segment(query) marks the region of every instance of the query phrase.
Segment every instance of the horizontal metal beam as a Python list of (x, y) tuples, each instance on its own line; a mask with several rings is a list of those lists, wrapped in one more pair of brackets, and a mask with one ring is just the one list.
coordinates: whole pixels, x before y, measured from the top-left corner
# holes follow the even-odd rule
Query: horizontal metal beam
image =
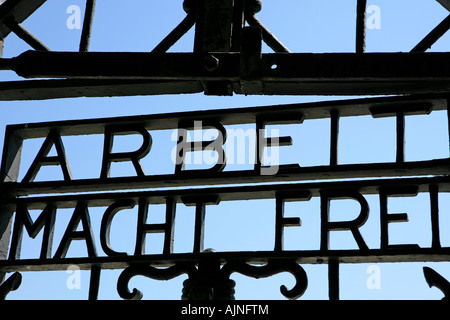
[[(229, 82), (236, 94), (303, 95), (375, 95), (450, 92), (450, 53), (369, 53), (363, 54), (341, 53), (319, 54), (264, 54), (252, 74), (259, 74), (253, 79), (248, 79), (248, 75), (243, 73), (241, 65), (247, 63), (240, 53), (215, 53), (208, 56), (188, 53), (118, 53), (88, 52), (79, 53), (63, 52), (42, 52), (28, 51), (15, 58), (0, 60), (0, 68), (6, 70), (14, 70), (21, 76), (27, 78), (60, 78), (67, 79), (76, 78), (80, 90), (74, 92), (65, 88), (65, 82), (33, 82), (27, 87), (27, 82), (19, 83), (0, 83), (0, 100), (20, 99), (10, 88), (14, 86), (24, 94), (25, 100), (27, 92), (36, 90), (35, 84), (39, 86), (40, 94), (31, 94), (29, 99), (44, 99), (81, 96), (137, 95), (153, 94), (146, 91), (145, 81), (153, 83), (164, 82), (166, 85), (183, 81)], [(136, 87), (125, 89), (130, 80), (139, 80), (145, 88)], [(261, 82), (261, 86), (243, 86), (241, 80)], [(117, 81), (106, 88), (101, 89), (104, 80), (112, 80)], [(113, 93), (115, 85), (123, 89), (117, 94)], [(97, 82), (100, 89), (96, 92), (88, 90), (92, 87), (96, 87)], [(212, 60), (216, 62), (214, 66), (209, 65)]]
[(173, 94), (190, 94), (203, 92), (203, 87), (200, 81), (156, 81), (134, 80), (92, 80), (65, 79), (63, 80), (44, 80), (14, 81), (0, 82), (0, 101), (31, 100), (38, 100), (79, 97), (100, 97), (123, 96), (154, 95)]
[(130, 199), (137, 200), (141, 198), (146, 198), (149, 204), (165, 204), (168, 196), (178, 203), (184, 203), (183, 198), (189, 198), (198, 199), (218, 196), (220, 201), (231, 201), (275, 199), (277, 194), (287, 193), (292, 194), (301, 194), (305, 191), (309, 192), (312, 197), (318, 197), (323, 190), (353, 190), (365, 195), (379, 194), (380, 188), (398, 189), (414, 186), (418, 192), (429, 192), (429, 185), (436, 185), (441, 193), (450, 193), (450, 176), (439, 176), (441, 177), (405, 178), (379, 179), (329, 182), (314, 182), (282, 184), (272, 184), (245, 186), (217, 187), (211, 187), (146, 191), (99, 193), (77, 194), (10, 198), (4, 200), (4, 204), (15, 204), (19, 203), (26, 204), (28, 209), (44, 209), (49, 203), (53, 203), (59, 208), (75, 208), (77, 203), (81, 201), (90, 207), (106, 207), (119, 200)]
[[(338, 110), (340, 117), (361, 116), (371, 115), (375, 117), (388, 116), (393, 116), (404, 108), (408, 110), (416, 110), (415, 114), (420, 114), (420, 106), (427, 106), (427, 109), (435, 111), (447, 109), (447, 94), (430, 94), (428, 95), (419, 95), (354, 99), (301, 103), (284, 104), (264, 106), (243, 107), (214, 110), (209, 110), (167, 113), (120, 117), (43, 122), (37, 123), (15, 124), (8, 125), (6, 128), (22, 139), (45, 138), (51, 129), (57, 128), (61, 136), (75, 135), (103, 134), (106, 126), (125, 125), (137, 127), (141, 126), (148, 130), (156, 130), (177, 129), (181, 121), (193, 121), (211, 119), (217, 120), (223, 125), (230, 125), (255, 123), (257, 115), (263, 115), (269, 118), (279, 115), (281, 109), (286, 114), (303, 114), (306, 119), (319, 119), (330, 118), (331, 110)], [(129, 85), (136, 85), (140, 82), (136, 82)]]
[[(240, 77), (240, 53), (217, 53), (205, 56), (205, 55), (187, 53), (152, 53), (68, 52), (50, 52), (28, 51), (15, 58), (0, 60), (0, 67), (13, 70), (20, 76), (26, 78), (56, 78), (121, 79), (178, 80), (238, 81)], [(433, 80), (450, 81), (450, 53), (434, 53), (368, 53), (364, 54), (342, 53), (310, 54), (263, 54), (259, 67), (260, 80), (264, 82), (314, 81), (318, 82), (331, 81), (337, 82), (352, 81), (429, 81)], [(208, 66), (207, 58), (214, 56), (216, 63), (215, 67)]]
[(70, 193), (82, 191), (89, 192), (138, 189), (157, 188), (169, 188), (193, 186), (242, 184), (259, 183), (304, 181), (309, 180), (338, 179), (372, 177), (393, 177), (407, 174), (411, 176), (442, 175), (449, 175), (450, 159), (441, 159), (439, 160), (421, 161), (398, 163), (352, 164), (347, 165), (331, 166), (300, 167), (286, 168), (280, 167), (276, 175), (261, 175), (253, 170), (214, 172), (201, 173), (188, 170), (178, 174), (151, 175), (140, 177), (113, 177), (105, 179), (81, 179), (70, 181), (59, 181), (15, 182), (5, 182), (2, 186), (2, 192), (21, 196), (52, 193)]
[[(171, 94), (189, 94), (205, 92), (201, 81), (157, 81), (135, 80), (116, 80), (89, 79), (80, 80), (71, 79), (67, 80), (44, 80), (12, 81), (0, 82), (0, 101), (33, 101), (55, 99), (85, 97), (109, 97), (132, 96), (145, 96)], [(450, 81), (431, 81), (375, 82), (350, 81), (346, 83), (341, 83), (321, 81), (302, 82), (292, 81), (281, 82), (269, 81), (264, 82), (264, 86), (258, 91), (248, 91), (248, 86), (244, 89), (239, 82), (230, 83), (234, 93), (240, 95), (291, 95), (295, 96), (310, 95), (325, 96), (332, 95), (336, 96), (345, 95), (391, 95), (414, 94), (426, 94), (444, 92), (450, 92)]]
[(65, 270), (71, 265), (75, 265), (82, 270), (91, 270), (91, 266), (99, 266), (102, 270), (115, 269), (124, 269), (133, 264), (145, 264), (157, 267), (170, 267), (178, 263), (191, 262), (213, 257), (222, 264), (228, 261), (244, 261), (250, 264), (261, 265), (273, 261), (281, 261), (285, 260), (294, 261), (299, 264), (324, 264), (333, 259), (337, 259), (341, 263), (380, 263), (403, 262), (437, 262), (450, 260), (450, 248), (433, 249), (429, 248), (420, 248), (416, 249), (391, 249), (387, 250), (371, 249), (363, 251), (359, 250), (330, 250), (325, 252), (315, 251), (284, 251), (280, 252), (268, 251), (229, 252), (199, 253), (181, 253), (168, 255), (147, 255), (139, 256), (80, 258), (51, 259), (45, 260), (37, 259), (15, 260), (0, 260), (0, 272), (52, 271)]

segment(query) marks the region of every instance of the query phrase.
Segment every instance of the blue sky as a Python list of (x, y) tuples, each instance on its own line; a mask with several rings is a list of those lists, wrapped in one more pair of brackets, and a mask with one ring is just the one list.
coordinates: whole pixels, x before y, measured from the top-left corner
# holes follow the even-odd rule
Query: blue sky
[[(254, 96), (210, 97), (200, 94), (138, 97), (58, 99), (54, 100), (2, 102), (2, 116), (0, 120), (0, 142), (2, 146), (6, 124), (149, 114), (345, 99), (350, 97), (280, 96)], [(335, 1), (331, 0), (263, 0), (263, 10), (256, 16), (293, 52), (354, 52), (356, 0)], [(185, 16), (181, 0), (154, 1), (140, 0), (127, 1), (111, 0), (97, 0), (90, 51), (151, 51)], [(274, 200), (222, 204), (208, 209), (205, 236), (205, 247), (220, 251), (273, 250)], [(380, 8), (380, 29), (367, 29), (367, 52), (408, 52), (450, 13), (434, 0), (369, 0), (368, 4)], [(441, 299), (442, 293), (435, 288), (430, 289), (424, 280), (422, 266), (430, 266), (450, 280), (449, 262), (437, 263), (377, 264), (380, 275), (380, 288), (370, 289), (367, 284), (373, 264), (341, 265), (341, 299)], [(395, 161), (395, 122), (393, 118), (374, 119), (369, 117), (341, 119), (340, 164)], [(68, 7), (75, 4), (84, 12), (84, 0), (50, 0), (22, 24), (54, 51), (77, 51), (81, 30), (67, 28)], [(449, 157), (446, 112), (438, 111), (426, 116), (408, 117), (406, 159), (411, 161)], [(89, 272), (81, 272), (81, 289), (69, 289), (67, 283), (72, 274), (61, 271), (24, 273), (21, 288), (9, 295), (9, 299), (87, 299), (89, 286)], [(299, 161), (303, 165), (320, 165), (326, 163), (329, 120), (309, 120), (300, 125), (292, 125), (282, 129), (294, 138), (294, 146), (281, 151), (281, 162)], [(392, 201), (392, 212), (408, 212), (411, 222), (392, 225), (392, 243), (417, 243), (425, 247), (430, 245), (427, 194)], [(320, 238), (319, 233), (320, 203), (318, 198), (307, 202), (289, 203), (286, 215), (302, 217), (303, 227), (287, 228), (285, 238), (286, 250), (317, 249)], [(99, 171), (102, 143), (102, 136), (69, 138), (64, 140), (72, 171), (79, 178), (96, 176)], [(237, 282), (236, 299), (284, 299), (279, 291), (279, 285), (294, 286), (292, 275), (284, 274), (258, 280), (235, 274), (230, 277)], [(137, 287), (144, 293), (144, 299), (179, 299), (185, 276), (166, 282), (137, 277), (130, 282), (130, 288)], [(149, 172), (168, 173), (172, 170), (168, 156), (171, 149), (170, 132), (159, 132), (153, 149), (165, 152), (151, 153), (142, 162)], [(132, 235), (136, 212), (131, 210), (118, 215), (112, 228), (112, 247), (132, 252), (134, 239), (128, 235)], [(192, 251), (193, 208), (180, 207), (177, 213), (175, 240), (175, 253)], [(302, 299), (328, 299), (327, 265), (304, 265), (310, 284)], [(378, 196), (367, 196), (372, 214), (361, 230), (370, 248), (379, 246)], [(102, 271), (99, 299), (118, 299), (116, 288), (118, 271)], [(30, 48), (12, 33), (5, 41), (4, 58), (14, 57)], [(42, 143), (42, 139), (28, 142), (24, 148), (22, 178)], [(351, 234), (334, 232), (331, 239), (332, 249), (356, 248)], [(336, 219), (349, 219), (359, 213), (352, 202), (336, 201)], [(169, 52), (191, 52), (193, 45), (193, 29), (172, 48)], [(23, 257), (34, 257), (39, 254), (40, 239), (30, 240), (25, 234)], [(441, 195), (441, 225), (450, 225), (450, 195)], [(70, 216), (70, 211), (57, 217), (55, 241), (59, 240)], [(450, 36), (449, 32), (435, 44), (430, 51), (450, 51)], [(149, 254), (161, 252), (161, 238), (149, 237)], [(58, 178), (58, 168), (47, 168), (40, 173), (39, 179)], [(74, 243), (69, 250), (69, 256), (85, 255), (83, 243)], [(98, 231), (103, 208), (91, 212), (93, 228)], [(129, 174), (131, 169), (125, 165), (114, 167), (112, 173), (117, 176)], [(442, 246), (450, 246), (450, 232), (441, 226)], [(12, 72), (0, 71), (0, 81), (20, 79)], [(118, 146), (125, 149), (133, 147), (137, 140), (125, 139)], [(152, 212), (163, 213), (162, 208), (154, 208)]]

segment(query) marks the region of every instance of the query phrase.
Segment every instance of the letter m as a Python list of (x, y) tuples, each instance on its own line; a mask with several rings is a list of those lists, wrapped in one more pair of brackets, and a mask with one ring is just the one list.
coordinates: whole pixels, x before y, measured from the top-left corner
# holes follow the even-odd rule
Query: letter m
[(11, 244), (9, 258), (11, 260), (20, 259), (21, 245), (22, 244), (23, 228), (25, 227), (29, 236), (34, 239), (44, 227), (44, 232), (40, 256), (40, 259), (51, 258), (51, 250), (54, 231), (54, 227), (56, 208), (53, 204), (48, 204), (41, 213), (34, 223), (33, 223), (28, 210), (25, 204), (18, 204), (17, 207)]
[(266, 305), (262, 306), (263, 305), (259, 305), (259, 314), (263, 315), (262, 314), (268, 315), (269, 314), (269, 310), (268, 307), (270, 306)]

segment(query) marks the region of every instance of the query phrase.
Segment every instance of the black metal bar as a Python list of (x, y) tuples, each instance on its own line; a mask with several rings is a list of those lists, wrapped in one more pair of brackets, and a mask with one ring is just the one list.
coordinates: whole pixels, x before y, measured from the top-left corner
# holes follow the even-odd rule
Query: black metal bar
[(37, 38), (26, 29), (20, 24), (18, 23), (11, 17), (10, 19), (6, 20), (6, 24), (17, 36), (23, 40), (28, 44), (34, 49), (38, 51), (51, 51), (50, 49)]
[(4, 39), (0, 39), (0, 58), (3, 57), (4, 47)]
[(396, 116), (396, 133), (397, 131), (396, 138), (396, 162), (399, 163), (403, 163), (405, 160), (405, 149), (404, 151), (405, 145), (405, 115), (404, 113), (399, 111)]
[[(170, 94), (190, 94), (203, 92), (203, 87), (200, 81), (164, 81), (130, 80), (74, 79), (64, 79), (62, 80), (38, 80), (16, 81), (8, 81), (0, 82), (0, 101), (31, 100), (40, 100), (66, 98), (81, 97), (110, 97), (142, 95), (148, 96)], [(10, 59), (4, 59), (0, 61), (0, 68), (2, 67), (2, 63)]]
[(119, 189), (127, 190), (134, 189), (157, 188), (163, 184), (167, 187), (196, 186), (202, 186), (220, 184), (253, 183), (281, 182), (319, 179), (339, 179), (348, 178), (381, 177), (431, 175), (448, 175), (449, 159), (416, 162), (369, 164), (361, 164), (341, 165), (331, 168), (313, 167), (309, 168), (305, 167), (281, 168), (276, 175), (261, 175), (255, 170), (212, 172), (192, 172), (186, 171), (181, 174), (171, 174), (151, 175), (143, 177), (122, 177), (103, 179), (78, 179), (70, 181), (41, 181), (26, 183), (6, 182), (2, 185), (9, 191), (21, 196), (41, 194), (57, 192), (62, 193), (78, 192), (82, 190), (85, 192), (108, 191)]
[[(20, 159), (24, 140), (7, 129), (5, 135), (5, 142), (3, 148), (3, 157), (1, 165), (0, 174), (1, 181), (17, 181), (19, 175), (20, 163)], [(0, 198), (0, 260), (6, 259), (8, 254), (8, 249), (10, 245), (13, 221), (14, 208), (6, 205)], [(4, 272), (0, 272), (0, 283), (4, 281), (5, 274)]]
[(219, 194), (221, 201), (236, 201), (252, 199), (275, 199), (277, 192), (288, 192), (291, 194), (295, 192), (302, 194), (306, 191), (309, 191), (313, 197), (319, 197), (321, 189), (338, 189), (342, 188), (356, 190), (364, 195), (378, 194), (379, 188), (383, 187), (419, 186), (418, 192), (429, 192), (429, 184), (435, 184), (439, 185), (439, 192), (444, 193), (450, 193), (450, 176), (442, 176), (444, 177), (422, 178), (386, 179), (368, 180), (360, 180), (341, 182), (328, 182), (266, 185), (256, 186), (226, 187), (190, 189), (178, 189), (162, 191), (140, 191), (125, 193), (110, 193), (100, 194), (96, 193), (80, 195), (68, 195), (46, 196), (19, 198), (10, 198), (4, 201), (7, 205), (26, 204), (29, 210), (43, 210), (50, 202), (57, 204), (58, 208), (74, 208), (79, 201), (83, 201), (88, 203), (89, 207), (97, 207), (108, 206), (120, 199), (131, 199), (148, 198), (151, 204), (166, 204), (167, 197), (173, 197), (177, 203), (184, 202), (186, 197), (201, 199), (210, 196)]
[(366, 42), (366, 14), (367, 0), (358, 0), (357, 2), (356, 35), (356, 53), (363, 53), (365, 52)]
[[(403, 95), (412, 91), (408, 87), (413, 83), (421, 82), (426, 83), (440, 82), (448, 85), (450, 78), (446, 67), (450, 54), (446, 52), (433, 52), (429, 53), (367, 53), (363, 55), (351, 53), (307, 54), (288, 54), (278, 53), (261, 55), (260, 78), (267, 86), (276, 85), (287, 87), (291, 84), (314, 84), (318, 87), (322, 82), (329, 86), (340, 84), (342, 90), (341, 95), (351, 92), (351, 88), (366, 87), (366, 92), (374, 92), (381, 83), (387, 87), (399, 82), (403, 85)], [(205, 68), (205, 58), (204, 54), (186, 53), (107, 52), (47, 52), (27, 51), (16, 57), (7, 65), (19, 75), (25, 78), (51, 78), (120, 79), (135, 79), (183, 81), (189, 80), (220, 81), (240, 81), (240, 53), (224, 52), (213, 53), (219, 65), (212, 71)], [(277, 68), (273, 69), (274, 64)]]
[(262, 92), (262, 82), (260, 79), (262, 48), (262, 33), (260, 27), (246, 27), (241, 30), (241, 57), (240, 66), (241, 80), (240, 82), (242, 90), (247, 94), (251, 93), (255, 94)]
[(196, 0), (196, 27), (194, 48), (194, 52), (204, 54), (210, 52), (230, 52), (231, 50), (232, 27), (234, 15), (234, 1), (232, 0), (211, 1), (205, 0)]
[[(279, 252), (271, 251), (264, 251), (216, 252), (215, 256), (218, 261), (245, 261), (250, 264), (263, 264), (273, 260), (290, 260), (300, 264), (321, 264), (326, 263), (331, 259), (339, 259), (340, 263), (368, 263), (415, 262), (447, 262), (450, 258), (450, 248), (435, 249), (431, 248), (393, 248), (388, 250), (372, 249), (363, 252), (359, 250), (330, 250), (326, 252), (317, 250), (309, 251), (300, 250), (296, 251), (291, 250)], [(0, 271), (10, 273), (8, 272), (66, 270), (71, 265), (77, 265), (82, 270), (91, 270), (92, 265), (101, 266), (103, 270), (122, 269), (134, 264), (151, 265), (161, 267), (170, 267), (177, 263), (197, 261), (204, 253), (178, 253), (170, 255), (150, 255), (109, 257), (105, 256), (93, 257), (85, 257), (58, 259), (46, 259), (0, 260)]]
[(261, 28), (264, 42), (272, 49), (276, 52), (279, 53), (291, 53), (289, 49), (282, 44), (255, 16), (251, 15), (247, 15), (246, 18), (247, 21), (250, 26), (256, 26)]
[(329, 292), (329, 300), (335, 301), (339, 300), (340, 297), (339, 292), (340, 294), (339, 281), (339, 261), (336, 257), (336, 259), (330, 259), (328, 262), (328, 270)]
[(437, 0), (440, 4), (448, 10), (450, 11), (450, 0)]
[(31, 1), (27, 0), (2, 0), (0, 7), (0, 38), (5, 38), (10, 34), (11, 30), (4, 21), (8, 20), (12, 15), (17, 23), (21, 23), (34, 13), (38, 8), (46, 2), (46, 0), (35, 0)]
[(449, 158), (450, 156), (450, 96), (448, 96), (446, 100), (446, 104), (447, 118), (448, 129), (449, 145)]
[(97, 300), (98, 298), (99, 287), (100, 283), (101, 267), (93, 265), (91, 268), (91, 273), (89, 291), (89, 295), (88, 299), (91, 300)]
[(432, 247), (435, 248), (440, 248), (441, 246), (440, 240), (439, 215), (439, 186), (435, 184), (431, 184), (429, 188), (430, 196), (430, 201), (431, 207), (430, 205), (431, 217), (432, 239)]
[(330, 111), (331, 120), (331, 124), (330, 151), (330, 166), (333, 166), (338, 165), (338, 151), (339, 129), (339, 123), (340, 117), (339, 110), (334, 109)]
[(188, 13), (181, 23), (154, 48), (151, 52), (165, 52), (171, 48), (177, 41), (193, 27), (196, 21), (195, 13)]
[[(447, 110), (448, 103), (446, 94), (428, 94), (424, 95), (368, 98), (314, 102), (243, 107), (212, 110), (181, 112), (119, 117), (58, 121), (9, 125), (7, 128), (18, 137), (25, 139), (38, 138), (47, 138), (49, 130), (58, 128), (61, 135), (80, 135), (103, 134), (106, 126), (119, 126), (125, 123), (135, 127), (142, 126), (149, 130), (155, 130), (178, 129), (180, 121), (188, 121), (193, 122), (205, 119), (214, 119), (223, 125), (230, 125), (255, 123), (255, 115), (264, 116), (263, 120), (270, 122), (280, 119), (281, 114), (285, 121), (290, 118), (285, 115), (302, 114), (307, 119), (329, 119), (331, 110), (338, 110), (340, 117), (348, 117), (372, 115), (376, 117), (395, 117), (397, 111), (401, 111), (407, 114), (427, 114), (432, 110)], [(133, 81), (131, 85), (137, 85)]]
[(231, 52), (239, 52), (241, 49), (241, 45), (244, 41), (241, 39), (242, 31), (245, 25), (245, 15), (244, 13), (246, 0), (235, 0), (234, 3), (233, 24), (232, 27), (232, 39)]
[(96, 0), (87, 0), (86, 2), (86, 6), (84, 19), (82, 32), (79, 49), (80, 52), (85, 52), (89, 50), (90, 41), (91, 35), (94, 16), (95, 8), (96, 4)]
[(413, 52), (424, 52), (430, 48), (437, 41), (450, 29), (450, 15), (449, 15), (434, 29), (420, 42), (410, 51)]
[(204, 234), (205, 216), (206, 212), (205, 209), (205, 205), (201, 203), (197, 203), (196, 205), (195, 214), (195, 220), (194, 241), (194, 245), (193, 252), (198, 253), (203, 252), (204, 248)]
[(174, 236), (175, 223), (176, 207), (174, 200), (171, 198), (167, 198), (166, 201), (166, 216), (165, 229), (164, 248), (163, 253), (166, 254), (170, 254), (173, 252)]

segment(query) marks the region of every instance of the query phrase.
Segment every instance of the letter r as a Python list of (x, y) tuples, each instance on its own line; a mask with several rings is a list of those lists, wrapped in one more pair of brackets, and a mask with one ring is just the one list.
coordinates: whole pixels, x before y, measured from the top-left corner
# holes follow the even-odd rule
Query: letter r
[[(138, 176), (145, 176), (145, 173), (141, 165), (140, 160), (146, 156), (150, 151), (152, 144), (152, 139), (150, 133), (143, 127), (134, 128), (126, 127), (105, 127), (105, 133), (104, 148), (101, 173), (100, 179), (108, 178), (110, 173), (110, 166), (112, 162), (116, 162), (131, 161), (135, 169)], [(132, 133), (139, 133), (143, 138), (142, 146), (137, 150), (132, 152), (114, 153), (112, 151), (114, 136), (120, 134), (129, 134)]]

